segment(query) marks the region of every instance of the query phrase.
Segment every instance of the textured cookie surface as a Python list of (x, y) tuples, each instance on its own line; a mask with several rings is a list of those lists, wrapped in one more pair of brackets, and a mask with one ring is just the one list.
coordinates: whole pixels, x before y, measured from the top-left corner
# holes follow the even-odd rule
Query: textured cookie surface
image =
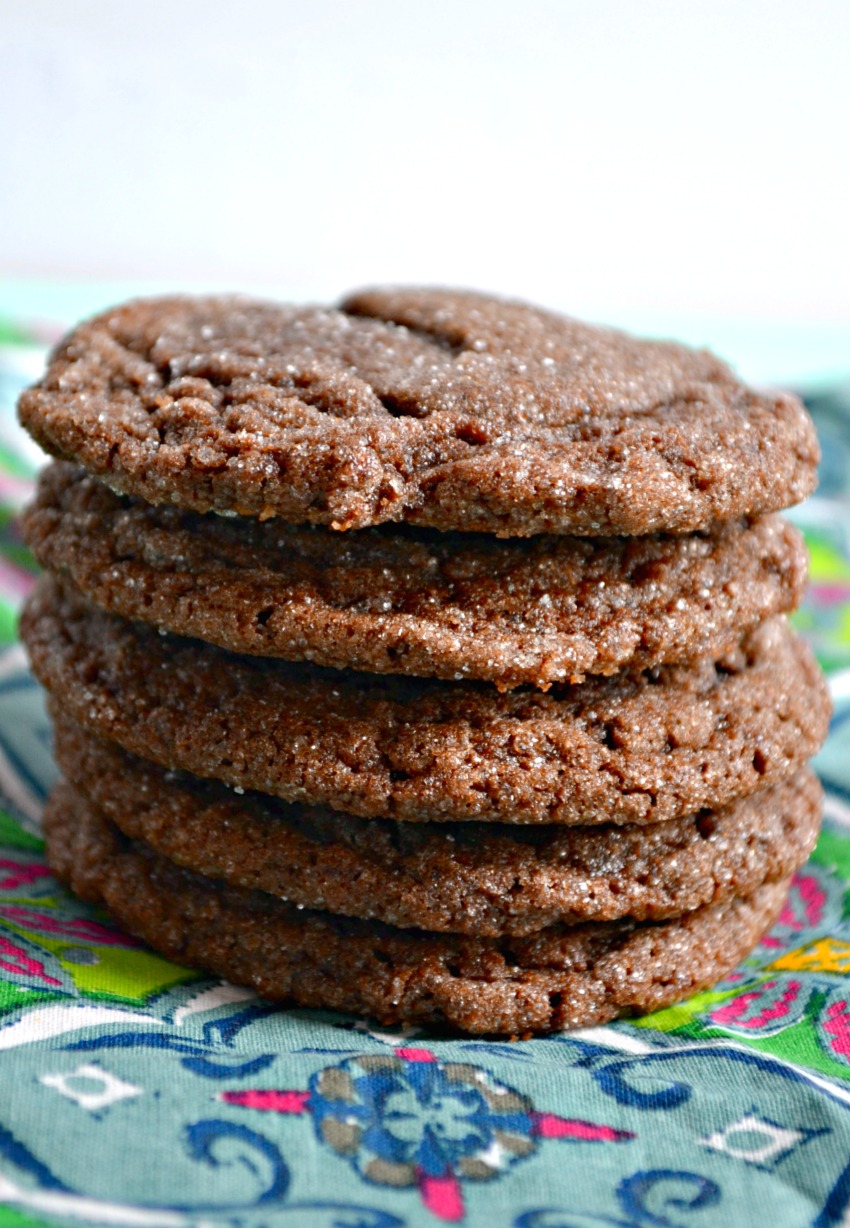
[(42, 578), (22, 617), (21, 628), (36, 674), (68, 715), (90, 730), (145, 758), (289, 800), (325, 804), (356, 815), (418, 820), (481, 819), (526, 823), (652, 822), (719, 806), (793, 774), (816, 750), (826, 733), (830, 707), (825, 682), (809, 651), (781, 618), (764, 624), (722, 661), (622, 673), (547, 692), (515, 690), (502, 695), (490, 684), (458, 683), (339, 672), (247, 657), (163, 634), (89, 607), (66, 585), (49, 576)]
[(736, 642), (742, 631), (771, 615), (797, 607), (806, 577), (806, 552), (798, 531), (772, 516), (702, 534), (603, 539), (542, 536), (504, 540), (395, 526), (340, 535), (326, 529), (193, 514), (119, 497), (72, 465), (58, 464), (43, 473), (37, 498), (24, 519), (24, 535), (44, 567), (67, 571), (84, 594), (106, 609), (237, 651), (379, 672), (488, 679), (507, 687), (528, 682), (537, 685), (613, 672), (627, 661), (642, 665), (685, 660), (710, 651), (718, 655)]
[(705, 908), (679, 919), (655, 923), (619, 922), (550, 928), (525, 938), (485, 939), (401, 929), (297, 908), (268, 894), (229, 887), (179, 869), (139, 842), (129, 842), (64, 782), (55, 789), (44, 816), (48, 858), (56, 873), (85, 899), (105, 906), (121, 924), (167, 956), (254, 988), (269, 999), (367, 1014), (386, 1023), (445, 1023), (472, 1033), (522, 1033), (601, 1023), (618, 1015), (657, 1009), (722, 979), (749, 951), (778, 915), (788, 883), (765, 885), (747, 898)]
[(515, 303), (475, 294), (433, 290), (371, 291), (350, 297), (341, 309), (293, 308), (241, 299), (161, 299), (129, 303), (80, 326), (55, 353), (43, 380), (20, 399), (21, 420), (47, 452), (78, 462), (117, 489), (154, 502), (354, 529), (397, 519), (448, 530), (482, 530), (508, 536), (546, 532), (608, 535), (692, 530), (719, 520), (780, 509), (802, 499), (815, 487), (818, 452), (813, 428), (800, 402), (788, 396), (763, 396), (743, 387), (717, 358), (672, 344), (643, 341)]
[(386, 820), (362, 820), (328, 810), (276, 803), (260, 794), (235, 795), (225, 786), (170, 772), (92, 737), (58, 715), (56, 727), (56, 759), (64, 776), (129, 838), (140, 839), (180, 866), (239, 886), (262, 890), (309, 908), (380, 920), (396, 926), (488, 936), (529, 933), (560, 922), (663, 919), (751, 892), (765, 882), (785, 878), (806, 861), (817, 835), (822, 790), (808, 768), (788, 780), (717, 811), (641, 827), (523, 827), (500, 824), (402, 824)]

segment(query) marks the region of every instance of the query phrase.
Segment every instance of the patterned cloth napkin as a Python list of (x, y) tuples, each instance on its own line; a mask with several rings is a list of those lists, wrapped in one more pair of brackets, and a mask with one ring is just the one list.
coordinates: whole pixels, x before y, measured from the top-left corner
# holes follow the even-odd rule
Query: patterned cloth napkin
[(149, 952), (58, 886), (43, 861), (37, 817), (55, 772), (42, 700), (15, 639), (15, 610), (33, 582), (33, 566), (17, 532), (15, 516), (28, 495), (39, 456), (14, 424), (14, 396), (41, 368), (47, 336), (12, 321), (0, 321), (0, 791), (7, 804), (0, 812), (0, 1228), (90, 1224), (161, 1228), (418, 1228), (443, 1223), (518, 1228), (699, 1228), (769, 1223), (772, 1227), (847, 1224), (850, 1199), (850, 613), (850, 406), (839, 391), (810, 398), (826, 455), (819, 496), (794, 513), (812, 552), (812, 587), (797, 621), (830, 675), (837, 710), (830, 740), (816, 762), (828, 791), (825, 827), (813, 859), (798, 875), (779, 922), (748, 960), (720, 985), (675, 1008), (611, 1026), (512, 1044), (442, 1039), (423, 1030), (376, 1030), (360, 1020), (316, 1011), (272, 1009), (248, 991), (196, 975)]

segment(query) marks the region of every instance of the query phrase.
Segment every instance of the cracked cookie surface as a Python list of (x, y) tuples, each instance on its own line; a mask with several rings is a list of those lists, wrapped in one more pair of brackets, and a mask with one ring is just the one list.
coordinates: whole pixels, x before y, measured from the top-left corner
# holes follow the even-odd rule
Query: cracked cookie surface
[(480, 819), (520, 823), (648, 823), (718, 807), (793, 774), (821, 746), (831, 713), (827, 687), (810, 651), (780, 616), (746, 635), (734, 653), (677, 667), (630, 671), (548, 691), (516, 690), (501, 694), (490, 685), (359, 674), (240, 656), (134, 624), (91, 607), (67, 584), (47, 575), (41, 579), (22, 616), (21, 629), (36, 674), (64, 711), (84, 727), (142, 757), (293, 801), (323, 804), (358, 816), (434, 821)]
[(352, 529), (398, 520), (443, 529), (525, 536), (542, 532), (598, 535), (685, 532), (735, 517), (773, 511), (800, 501), (814, 489), (818, 452), (813, 426), (799, 401), (789, 395), (760, 395), (741, 384), (724, 364), (709, 354), (588, 325), (531, 306), (472, 293), (427, 289), (390, 289), (353, 294), (338, 308), (294, 308), (239, 298), (168, 298), (130, 302), (79, 326), (54, 352), (45, 376), (19, 400), (21, 421), (48, 453), (77, 462), (114, 488), (156, 503)]
[(796, 609), (804, 591), (807, 555), (800, 533), (776, 516), (732, 523), (703, 534), (604, 539), (544, 536), (504, 540), (395, 526), (340, 535), (324, 528), (198, 515), (117, 496), (74, 466), (60, 463), (47, 468), (22, 524), (25, 539), (45, 568), (67, 573), (90, 599), (107, 610), (236, 651), (374, 672), (492, 680), (502, 687), (580, 679), (586, 674), (610, 674), (628, 661), (645, 667), (730, 649), (744, 630), (771, 615)]
[(163, 769), (87, 734), (57, 712), (55, 722), (57, 763), (65, 778), (128, 837), (142, 840), (178, 866), (243, 887), (262, 890), (308, 908), (384, 921), (390, 925), (477, 936), (526, 935), (555, 924), (619, 919), (658, 920), (749, 893), (766, 882), (785, 878), (805, 862), (818, 834), (822, 795), (816, 777), (809, 770), (722, 809), (640, 827), (527, 827), (503, 824), (405, 824), (387, 820), (363, 820), (325, 809), (280, 803), (258, 793), (235, 794), (223, 785)]
[(491, 939), (399, 929), (374, 922), (299, 909), (266, 893), (231, 887), (177, 868), (140, 841), (128, 841), (77, 792), (62, 781), (51, 795), (44, 818), (48, 859), (56, 874), (84, 899), (107, 908), (116, 920), (165, 956), (251, 987), (272, 1001), (357, 1012), (387, 1023), (445, 1024), (473, 1034), (520, 1034), (602, 1023), (617, 1016), (659, 1009), (718, 981), (739, 963), (776, 919), (787, 891), (787, 881), (763, 886), (749, 896), (698, 910), (677, 919), (654, 923), (625, 921), (545, 929), (528, 937)]

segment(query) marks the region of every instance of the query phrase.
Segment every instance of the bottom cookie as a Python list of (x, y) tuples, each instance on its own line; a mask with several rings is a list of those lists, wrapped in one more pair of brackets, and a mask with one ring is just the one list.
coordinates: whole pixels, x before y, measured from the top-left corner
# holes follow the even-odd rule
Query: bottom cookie
[(599, 1024), (621, 1015), (639, 1013), (668, 1005), (720, 980), (748, 953), (773, 922), (785, 898), (788, 880), (761, 887), (750, 895), (659, 923), (624, 921), (552, 927), (525, 938), (485, 939), (398, 929), (379, 923), (302, 910), (263, 892), (230, 887), (177, 867), (143, 843), (124, 838), (81, 793), (62, 781), (52, 792), (44, 817), (49, 861), (57, 874), (82, 898), (106, 907), (117, 921), (167, 957), (252, 987), (271, 1000), (369, 1015), (383, 1023), (444, 1024), (474, 1034), (523, 1034)]

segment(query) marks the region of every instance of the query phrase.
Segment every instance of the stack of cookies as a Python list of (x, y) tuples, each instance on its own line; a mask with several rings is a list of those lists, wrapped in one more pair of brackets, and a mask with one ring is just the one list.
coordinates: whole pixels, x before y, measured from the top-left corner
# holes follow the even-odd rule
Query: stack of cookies
[(253, 987), (272, 1000), (359, 1012), (384, 1022), (443, 1023), (474, 1033), (522, 1034), (587, 1024), (668, 1004), (722, 978), (749, 952), (780, 911), (790, 874), (807, 858), (819, 828), (820, 788), (806, 764), (825, 736), (830, 703), (816, 664), (783, 617), (801, 601), (806, 563), (800, 535), (773, 513), (813, 490), (818, 454), (811, 423), (797, 400), (749, 391), (712, 355), (634, 338), (486, 296), (430, 290), (379, 290), (352, 295), (339, 309), (289, 308), (237, 298), (132, 302), (79, 327), (56, 352), (42, 381), (21, 398), (22, 422), (54, 458), (24, 523), (27, 540), (47, 571), (21, 621), (34, 669), (49, 693), (62, 778), (44, 815), (49, 857), (59, 876), (165, 955)]

